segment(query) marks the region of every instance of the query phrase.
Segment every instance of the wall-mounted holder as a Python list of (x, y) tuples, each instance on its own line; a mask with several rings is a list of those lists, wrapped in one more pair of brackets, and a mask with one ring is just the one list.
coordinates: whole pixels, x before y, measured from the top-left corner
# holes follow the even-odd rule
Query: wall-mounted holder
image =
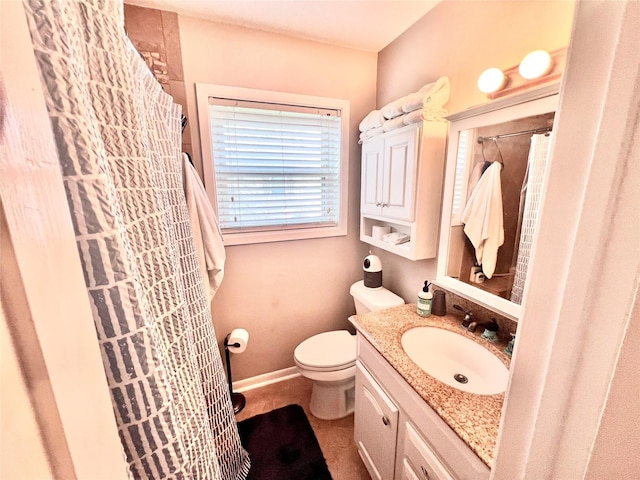
[(227, 376), (229, 388), (230, 397), (234, 410), (234, 414), (238, 413), (244, 408), (246, 404), (246, 400), (245, 396), (241, 393), (233, 393), (232, 378), (230, 359), (230, 353), (229, 348), (239, 348), (241, 347), (240, 343), (229, 343), (230, 333), (225, 337), (224, 342)]

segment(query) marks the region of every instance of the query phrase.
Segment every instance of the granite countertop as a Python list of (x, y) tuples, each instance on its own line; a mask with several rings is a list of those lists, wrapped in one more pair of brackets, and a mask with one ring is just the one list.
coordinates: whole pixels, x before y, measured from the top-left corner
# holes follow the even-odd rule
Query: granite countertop
[(483, 329), (479, 326), (474, 334), (460, 327), (461, 317), (452, 315), (422, 317), (416, 314), (416, 304), (406, 304), (385, 310), (352, 316), (348, 318), (355, 327), (382, 355), (392, 366), (427, 403), (486, 464), (491, 468), (498, 431), (504, 394), (488, 395), (481, 395), (464, 392), (443, 383), (421, 370), (407, 355), (402, 348), (401, 343), (402, 334), (413, 327), (422, 326), (434, 326), (455, 332), (472, 339), (494, 353), (508, 368), (511, 360), (503, 351), (506, 345), (502, 343), (491, 343), (479, 337)]

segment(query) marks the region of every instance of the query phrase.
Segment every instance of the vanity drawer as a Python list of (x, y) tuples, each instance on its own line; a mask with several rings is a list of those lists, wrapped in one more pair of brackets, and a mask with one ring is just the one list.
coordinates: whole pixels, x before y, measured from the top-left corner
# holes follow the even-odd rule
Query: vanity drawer
[(401, 435), (398, 444), (399, 465), (401, 465), (401, 473), (396, 477), (402, 479), (439, 480), (454, 480), (447, 470), (440, 462), (435, 454), (421, 437), (410, 422), (404, 422)]

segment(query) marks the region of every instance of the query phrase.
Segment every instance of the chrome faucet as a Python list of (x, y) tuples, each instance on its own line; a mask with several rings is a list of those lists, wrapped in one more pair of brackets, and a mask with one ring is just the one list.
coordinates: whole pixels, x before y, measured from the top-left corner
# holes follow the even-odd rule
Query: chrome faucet
[(499, 329), (499, 327), (495, 318), (492, 318), (490, 322), (482, 322), (474, 321), (469, 324), (467, 328), (468, 331), (473, 332), (474, 332), (477, 326), (483, 326), (484, 328), (493, 332), (497, 332)]
[(467, 326), (467, 330), (471, 332), (475, 332), (475, 330), (477, 327), (479, 323), (478, 321), (473, 321)]
[(461, 326), (468, 329), (469, 327), (472, 323), (477, 323), (472, 321), (473, 317), (473, 313), (470, 311), (465, 310), (464, 308), (459, 305), (456, 304), (452, 306), (458, 310), (463, 312), (465, 314), (464, 315)]

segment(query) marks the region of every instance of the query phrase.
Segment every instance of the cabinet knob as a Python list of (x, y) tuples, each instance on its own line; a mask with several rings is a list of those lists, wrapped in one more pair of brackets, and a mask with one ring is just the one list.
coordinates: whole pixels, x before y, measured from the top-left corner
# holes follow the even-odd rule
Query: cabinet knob
[(375, 206), (376, 205), (378, 207), (383, 206), (383, 204), (379, 202), (376, 202)]
[(385, 426), (388, 426), (390, 422), (388, 418), (386, 416), (382, 416), (382, 421)]
[(425, 480), (430, 480), (430, 478), (429, 474), (425, 468), (424, 466), (421, 466), (422, 473), (424, 477)]

